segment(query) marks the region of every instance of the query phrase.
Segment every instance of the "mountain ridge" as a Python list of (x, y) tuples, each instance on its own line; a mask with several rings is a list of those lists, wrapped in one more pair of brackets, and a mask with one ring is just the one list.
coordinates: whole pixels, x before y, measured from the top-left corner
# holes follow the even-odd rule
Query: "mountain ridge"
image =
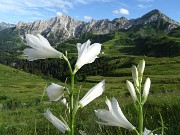
[(16, 25), (8, 23), (2, 22), (0, 22), (0, 31), (4, 30), (5, 29), (15, 27)]
[(19, 22), (16, 27), (20, 32), (20, 35), (24, 35), (28, 33), (32, 34), (36, 34), (40, 33), (46, 37), (53, 36), (51, 37), (67, 39), (69, 38), (78, 37), (82, 35), (83, 33), (87, 32), (91, 32), (94, 34), (107, 34), (111, 32), (112, 31), (119, 29), (127, 29), (135, 27), (139, 27), (143, 26), (147, 24), (156, 23), (160, 20), (162, 20), (166, 22), (166, 24), (163, 28), (164, 30), (169, 32), (180, 25), (180, 23), (175, 21), (161, 12), (159, 10), (155, 9), (140, 17), (136, 19), (128, 19), (124, 17), (116, 18), (111, 21), (109, 19), (93, 20), (87, 22), (76, 20), (67, 15), (57, 16), (48, 20), (39, 20), (32, 22), (27, 23)]

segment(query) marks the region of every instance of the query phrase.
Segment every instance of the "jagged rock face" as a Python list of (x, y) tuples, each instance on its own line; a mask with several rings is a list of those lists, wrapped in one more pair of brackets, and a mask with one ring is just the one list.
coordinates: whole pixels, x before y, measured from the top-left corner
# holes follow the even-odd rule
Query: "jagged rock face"
[(15, 25), (14, 24), (4, 23), (6, 22), (1, 22), (0, 25), (0, 31), (4, 29), (15, 27)]
[(57, 16), (49, 20), (39, 20), (32, 23), (26, 23), (20, 22), (18, 23), (16, 28), (20, 30), (20, 34), (23, 35), (27, 34), (28, 33), (35, 34), (39, 34), (40, 33), (48, 37), (48, 36), (53, 35), (57, 36), (62, 36), (62, 38), (67, 38), (74, 37), (80, 34), (83, 28), (85, 23), (81, 21), (74, 20), (74, 19), (66, 15), (62, 15), (64, 16)]
[(95, 34), (107, 34), (108, 33), (114, 28), (112, 22), (107, 19), (103, 19), (105, 20), (93, 20), (86, 24), (82, 31), (82, 33), (91, 31)]
[[(177, 22), (168, 17), (159, 11), (160, 10), (154, 9), (156, 10), (153, 10), (146, 14), (142, 16), (142, 17), (135, 20), (134, 25), (144, 25), (149, 23), (154, 22), (161, 19), (165, 20), (167, 22), (172, 25), (176, 25), (180, 25), (180, 23)], [(170, 27), (173, 28), (172, 26)]]
[(160, 12), (159, 10), (154, 10), (150, 12), (139, 18), (135, 19), (131, 19), (129, 20), (124, 17), (118, 18), (115, 19), (111, 21), (107, 19), (97, 20), (93, 20), (87, 23), (80, 21), (75, 20), (67, 15), (57, 16), (49, 20), (42, 20), (36, 21), (32, 23), (26, 23), (20, 22), (18, 23), (16, 28), (20, 30), (20, 35), (24, 35), (28, 33), (34, 34), (38, 34), (40, 33), (43, 35), (48, 37), (52, 35), (55, 37), (62, 38), (66, 39), (74, 37), (77, 37), (86, 32), (92, 32), (95, 34), (106, 34), (113, 30), (118, 29), (127, 29), (132, 27), (133, 26), (146, 25), (146, 24), (155, 22), (161, 19), (165, 21), (169, 24), (166, 28), (167, 31), (169, 31), (179, 26), (180, 26), (179, 22), (176, 22)]

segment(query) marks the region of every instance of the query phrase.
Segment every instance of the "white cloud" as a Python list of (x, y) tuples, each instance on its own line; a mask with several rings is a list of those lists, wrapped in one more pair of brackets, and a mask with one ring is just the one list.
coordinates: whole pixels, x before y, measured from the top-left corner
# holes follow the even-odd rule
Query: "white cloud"
[(66, 10), (70, 8), (73, 8), (73, 3), (69, 1), (65, 0), (45, 0), (47, 1), (41, 0), (30, 0), (32, 1), (24, 0), (15, 0), (17, 1), (13, 0), (7, 0), (5, 1), (0, 3), (0, 12), (12, 12), (12, 11), (16, 13), (19, 10), (27, 12), (26, 11), (32, 12), (31, 11), (33, 10), (39, 12), (40, 12), (43, 10), (41, 9), (46, 10), (52, 11), (56, 8), (63, 10)]
[(137, 0), (140, 2), (153, 2), (155, 0)]
[(151, 5), (147, 5), (139, 4), (138, 7), (143, 8), (147, 8), (151, 7)]
[[(67, 14), (70, 9), (72, 9), (78, 5), (90, 4), (91, 3), (97, 4), (111, 2), (115, 0), (0, 0), (0, 13), (1, 19), (2, 17), (4, 21), (8, 20), (11, 21), (14, 16), (15, 20), (18, 21), (32, 21), (34, 17), (35, 18), (43, 19), (47, 18), (52, 17), (53, 13), (55, 15), (57, 12), (58, 11), (62, 12), (63, 14)], [(13, 17), (9, 17), (10, 16), (11, 16)]]
[(70, 0), (32, 0), (4, 0), (6, 1), (0, 0), (0, 16), (6, 18), (4, 21), (7, 19), (10, 21), (12, 20), (9, 16), (15, 17), (15, 20), (18, 21), (32, 21), (35, 19), (33, 18), (43, 19), (49, 16), (49, 18), (52, 14), (56, 14), (57, 11), (62, 11), (63, 13), (67, 13), (67, 10), (74, 8), (74, 1)]
[(89, 16), (84, 16), (84, 20), (85, 20), (89, 21), (93, 19)]
[(129, 11), (127, 9), (121, 8), (117, 10), (114, 10), (113, 12), (114, 14), (118, 14), (121, 15), (119, 14), (129, 15)]
[(57, 11), (56, 16), (62, 16), (64, 14), (60, 12), (58, 12)]

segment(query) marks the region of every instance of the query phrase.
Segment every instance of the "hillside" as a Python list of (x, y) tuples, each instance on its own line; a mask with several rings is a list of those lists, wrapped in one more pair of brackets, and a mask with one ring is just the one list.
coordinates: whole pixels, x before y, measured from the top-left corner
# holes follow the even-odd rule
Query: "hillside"
[[(95, 122), (97, 119), (94, 114), (94, 110), (98, 108), (105, 108), (106, 106), (104, 103), (106, 97), (116, 97), (120, 101), (122, 110), (129, 119), (134, 124), (136, 116), (130, 114), (136, 111), (132, 108), (133, 102), (127, 89), (125, 83), (127, 79), (132, 81), (131, 76), (131, 64), (136, 64), (142, 58), (146, 60), (145, 78), (150, 76), (152, 83), (150, 93), (145, 109), (146, 115), (151, 116), (155, 119), (148, 116), (145, 122), (146, 125), (153, 125), (152, 129), (160, 125), (158, 121), (160, 121), (159, 114), (160, 112), (168, 129), (164, 131), (168, 134), (178, 135), (179, 131), (178, 123), (179, 111), (179, 100), (180, 78), (179, 80), (180, 71), (179, 73), (180, 57), (168, 58), (140, 57), (131, 56), (127, 57), (119, 57), (109, 57), (106, 61), (108, 65), (99, 65), (98, 69), (103, 66), (109, 71), (113, 72), (104, 72), (104, 75), (100, 76), (95, 73), (90, 73), (94, 76), (86, 76), (82, 82), (76, 82), (76, 92), (82, 84), (81, 97), (93, 86), (102, 79), (106, 79), (106, 89), (102, 96), (97, 99), (77, 114), (77, 124), (80, 125), (83, 120), (83, 126), (79, 127), (89, 133), (96, 134), (106, 132), (114, 134), (118, 132), (120, 135), (124, 135), (125, 131), (122, 129), (116, 130), (113, 128), (108, 128), (102, 127), (100, 130)], [(51, 108), (57, 117), (60, 111), (62, 116), (66, 116), (66, 109), (62, 104), (60, 108), (60, 103), (51, 104), (46, 95), (41, 99), (45, 85), (51, 82), (59, 83), (57, 80), (51, 79), (46, 80), (40, 77), (15, 69), (0, 64), (0, 108), (0, 117), (1, 123), (0, 130), (0, 134), (4, 135), (8, 134), (10, 135), (19, 134), (17, 135), (34, 134), (43, 135), (47, 133), (52, 134), (58, 134), (58, 130), (54, 130), (56, 129), (46, 121), (42, 114), (46, 108)], [(100, 58), (94, 62), (93, 66), (87, 65), (82, 68), (80, 72), (84, 72), (87, 73), (95, 71), (92, 67), (98, 65)], [(131, 132), (125, 133), (128, 135), (132, 135)]]
[(0, 32), (0, 53), (8, 51), (10, 52), (18, 49), (22, 49), (22, 47), (24, 43), (20, 35), (19, 36), (19, 31), (17, 30), (14, 29), (16, 28), (8, 28), (10, 29), (5, 29), (1, 31)]
[[(43, 92), (43, 90), (47, 83), (49, 84), (51, 81), (46, 80), (39, 76), (34, 75), (29, 73), (23, 72), (25, 71), (15, 69), (4, 65), (0, 64), (0, 93), (1, 91), (0, 98), (0, 103), (1, 103), (5, 104), (4, 108), (9, 107), (5, 105), (12, 100), (14, 100), (18, 102), (21, 101), (28, 103), (33, 102), (33, 100), (40, 99), (41, 95)], [(20, 106), (22, 105), (20, 104), (19, 104)], [(11, 107), (13, 107), (12, 105)], [(16, 107), (15, 105), (14, 107)]]

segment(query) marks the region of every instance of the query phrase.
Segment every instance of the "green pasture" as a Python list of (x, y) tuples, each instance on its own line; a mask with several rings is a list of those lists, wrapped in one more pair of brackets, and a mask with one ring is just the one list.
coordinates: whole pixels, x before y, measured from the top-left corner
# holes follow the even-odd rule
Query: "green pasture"
[[(106, 80), (106, 89), (102, 96), (96, 99), (78, 112), (76, 122), (76, 134), (91, 135), (132, 135), (135, 133), (116, 127), (100, 126), (95, 122), (98, 120), (95, 115), (94, 110), (98, 109), (107, 108), (105, 101), (106, 97), (109, 98), (114, 97), (118, 99), (120, 107), (121, 107), (125, 115), (132, 124), (136, 126), (136, 119), (137, 121), (136, 111), (133, 105), (133, 102), (126, 87), (126, 79), (132, 81), (131, 74), (131, 64), (137, 64), (139, 60), (143, 58), (146, 62), (146, 66), (144, 78), (150, 77), (152, 82), (150, 93), (147, 102), (144, 107), (145, 125), (150, 130), (161, 126), (159, 112), (162, 116), (166, 127), (165, 134), (168, 135), (179, 135), (180, 130), (179, 126), (180, 98), (180, 57), (165, 58), (160, 58), (141, 56), (140, 57), (134, 56), (128, 56), (130, 57), (123, 56), (118, 63), (118, 57), (108, 62), (110, 63), (119, 65), (119, 68), (112, 72), (115, 76), (87, 76), (84, 82), (76, 82), (76, 92), (82, 84), (80, 98), (92, 87), (99, 82), (104, 79)], [(55, 103), (50, 102), (46, 95), (42, 98), (43, 91), (46, 86), (53, 82), (63, 85), (65, 84), (52, 78), (44, 78), (2, 65), (0, 65), (0, 135), (60, 135), (61, 133), (44, 118), (43, 113), (46, 108), (50, 108), (54, 115), (58, 117), (61, 115), (66, 119), (68, 111), (61, 102)], [(123, 65), (125, 63), (128, 65)]]

